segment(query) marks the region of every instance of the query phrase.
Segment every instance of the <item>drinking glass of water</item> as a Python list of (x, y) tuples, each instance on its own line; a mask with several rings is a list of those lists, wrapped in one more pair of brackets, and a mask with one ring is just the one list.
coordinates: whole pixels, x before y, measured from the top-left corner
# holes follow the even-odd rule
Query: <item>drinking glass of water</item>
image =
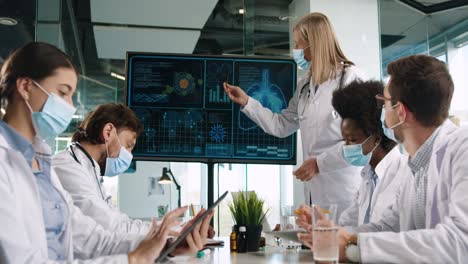
[[(289, 231), (296, 230), (297, 226), (296, 225), (296, 217), (294, 211), (295, 208), (291, 205), (281, 206), (281, 216), (280, 221), (281, 227), (281, 231), (285, 232)], [(282, 245), (287, 248), (290, 249), (296, 249), (301, 246), (301, 244), (290, 240), (284, 239)]]
[(291, 230), (295, 229), (295, 224), (296, 226), (295, 220), (296, 220), (294, 212), (294, 207), (291, 205), (281, 206), (281, 220), (280, 218), (281, 230), (283, 231), (287, 230)]
[(331, 262), (338, 263), (339, 257), (338, 228), (338, 227), (333, 224), (336, 222), (337, 204), (331, 204), (329, 205), (314, 205), (312, 206), (313, 246), (312, 250), (314, 255), (314, 262)]

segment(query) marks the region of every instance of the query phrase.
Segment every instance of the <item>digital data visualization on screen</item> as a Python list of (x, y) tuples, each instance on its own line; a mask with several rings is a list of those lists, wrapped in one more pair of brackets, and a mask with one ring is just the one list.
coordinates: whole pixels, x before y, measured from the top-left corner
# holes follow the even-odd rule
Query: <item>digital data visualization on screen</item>
[(138, 139), (133, 153), (136, 160), (170, 160), (210, 162), (242, 162), (280, 164), (296, 164), (296, 138), (295, 134), (285, 138), (278, 138), (267, 134), (243, 113), (238, 105), (230, 101), (223, 88), (223, 81), (240, 87), (250, 96), (275, 113), (280, 113), (288, 104), (296, 87), (296, 64), (289, 59), (249, 57), (207, 56), (172, 54), (142, 53), (131, 52), (127, 54), (127, 104), (134, 111), (143, 124), (144, 130)]

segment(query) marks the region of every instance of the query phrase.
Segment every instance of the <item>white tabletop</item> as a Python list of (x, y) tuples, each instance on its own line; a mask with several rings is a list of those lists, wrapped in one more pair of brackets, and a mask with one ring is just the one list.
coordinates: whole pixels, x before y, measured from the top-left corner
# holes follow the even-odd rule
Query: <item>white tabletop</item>
[(264, 250), (257, 252), (240, 253), (230, 252), (229, 239), (224, 237), (216, 239), (225, 241), (225, 246), (220, 248), (216, 248), (208, 255), (201, 258), (197, 258), (194, 256), (179, 256), (169, 259), (166, 263), (209, 263), (255, 264), (267, 263), (271, 264), (280, 263), (313, 263), (313, 256), (311, 250), (302, 250), (286, 249), (279, 247), (267, 245)]

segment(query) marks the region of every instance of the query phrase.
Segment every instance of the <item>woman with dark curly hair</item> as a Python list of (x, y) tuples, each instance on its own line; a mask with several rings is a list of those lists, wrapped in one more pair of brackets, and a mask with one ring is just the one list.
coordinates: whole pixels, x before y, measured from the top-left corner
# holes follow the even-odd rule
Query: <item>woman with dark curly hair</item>
[[(399, 168), (405, 164), (404, 157), (401, 153), (396, 143), (384, 135), (380, 119), (381, 111), (376, 102), (375, 95), (382, 94), (384, 88), (381, 82), (375, 81), (365, 81), (355, 80), (342, 89), (334, 90), (332, 101), (333, 107), (342, 118), (341, 129), (345, 144), (343, 151), (344, 159), (351, 165), (364, 167), (361, 172), (362, 179), (360, 187), (354, 198), (353, 202), (342, 214), (339, 219), (339, 225), (351, 230), (355, 227), (366, 223), (380, 221), (386, 208), (392, 204), (400, 184)], [(302, 207), (308, 211), (311, 209)]]
[(382, 110), (378, 107), (375, 96), (383, 93), (384, 88), (381, 82), (375, 81), (353, 81), (343, 89), (334, 91), (332, 105), (342, 118), (341, 129), (346, 144), (343, 149), (343, 154), (346, 161), (355, 166), (364, 166), (361, 172), (362, 182), (351, 206), (344, 211), (339, 220), (339, 225), (351, 228), (370, 222), (376, 222), (380, 220), (386, 208), (392, 204), (400, 184), (399, 167), (405, 164), (403, 155), (401, 155), (399, 147), (395, 147), (396, 143), (384, 135), (380, 118)]

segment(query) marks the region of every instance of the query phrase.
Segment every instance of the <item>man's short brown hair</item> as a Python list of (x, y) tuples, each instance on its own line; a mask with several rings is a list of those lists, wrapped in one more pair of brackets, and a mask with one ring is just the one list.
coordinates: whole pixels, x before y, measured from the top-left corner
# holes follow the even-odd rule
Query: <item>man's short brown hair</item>
[(391, 62), (387, 67), (387, 71), (391, 77), (388, 88), (394, 104), (398, 101), (403, 103), (415, 117), (420, 124), (427, 127), (441, 125), (448, 116), (451, 101), (454, 89), (454, 85), (446, 64), (433, 57), (425, 55), (413, 55)]
[(101, 135), (103, 129), (106, 124), (111, 123), (115, 126), (119, 133), (121, 129), (127, 129), (137, 134), (137, 138), (143, 129), (140, 121), (132, 110), (126, 106), (122, 104), (109, 103), (107, 104), (99, 105), (95, 110), (90, 112), (84, 119), (72, 137), (72, 142), (87, 142), (95, 145), (105, 143)]

